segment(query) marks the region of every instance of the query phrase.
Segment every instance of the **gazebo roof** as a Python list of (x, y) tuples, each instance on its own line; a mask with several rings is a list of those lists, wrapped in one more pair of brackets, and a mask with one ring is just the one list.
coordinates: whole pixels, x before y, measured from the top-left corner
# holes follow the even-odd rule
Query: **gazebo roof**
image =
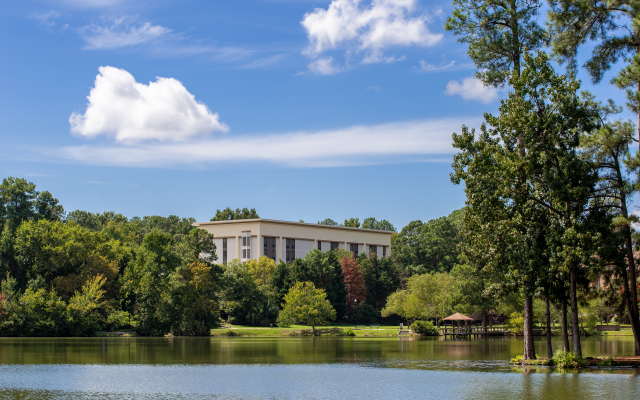
[(459, 313), (456, 313), (452, 315), (443, 319), (443, 320), (456, 321), (474, 321), (474, 319)]

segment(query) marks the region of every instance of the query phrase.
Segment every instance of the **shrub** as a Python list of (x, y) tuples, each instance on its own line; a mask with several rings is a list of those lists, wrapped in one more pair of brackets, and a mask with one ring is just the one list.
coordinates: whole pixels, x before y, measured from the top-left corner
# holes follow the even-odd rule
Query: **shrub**
[(105, 292), (102, 288), (106, 280), (100, 275), (91, 279), (85, 284), (80, 292), (76, 292), (70, 300), (67, 309), (69, 330), (72, 336), (92, 336), (102, 328), (103, 319), (100, 310), (102, 306), (102, 297)]
[(434, 326), (431, 321), (423, 321), (417, 320), (410, 327), (412, 331), (420, 335), (427, 336), (439, 336), (440, 333), (438, 328)]
[(24, 294), (15, 296), (9, 309), (0, 324), (0, 334), (3, 336), (61, 336), (67, 334), (66, 315), (66, 306), (64, 301), (60, 300), (54, 291), (47, 292), (46, 290), (42, 289), (35, 290), (27, 289)]
[(129, 312), (123, 311), (114, 311), (107, 316), (105, 329), (109, 331), (113, 331), (114, 330), (130, 328), (131, 326), (131, 317)]
[(509, 315), (508, 324), (509, 329), (513, 332), (516, 333), (520, 333), (524, 332), (524, 317), (522, 313), (518, 312), (513, 312), (513, 313)]
[(581, 357), (576, 356), (570, 352), (565, 352), (562, 350), (558, 350), (554, 353), (553, 360), (554, 364), (558, 367), (563, 369), (570, 368), (578, 368), (586, 365), (586, 361)]

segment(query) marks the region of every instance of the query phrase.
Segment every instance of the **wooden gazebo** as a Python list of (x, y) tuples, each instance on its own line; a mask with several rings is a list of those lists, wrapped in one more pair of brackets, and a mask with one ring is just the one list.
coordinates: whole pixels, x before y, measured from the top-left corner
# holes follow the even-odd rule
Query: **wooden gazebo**
[[(460, 313), (456, 313), (452, 315), (443, 319), (442, 322), (451, 321), (452, 333), (462, 333), (467, 330), (463, 329), (460, 329), (460, 325), (461, 321), (464, 321), (464, 326), (468, 326), (469, 322), (475, 321), (474, 319), (464, 315)], [(445, 335), (447, 334), (446, 323), (445, 324)], [(457, 329), (453, 322), (457, 322)]]

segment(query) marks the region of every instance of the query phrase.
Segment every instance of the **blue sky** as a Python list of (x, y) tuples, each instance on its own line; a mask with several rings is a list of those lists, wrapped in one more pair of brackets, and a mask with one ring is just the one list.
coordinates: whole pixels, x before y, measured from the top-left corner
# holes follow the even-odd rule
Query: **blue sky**
[[(426, 220), (447, 214), (464, 205), (463, 187), (450, 184), (451, 134), (463, 124), (478, 126), (484, 112), (495, 112), (505, 92), (481, 87), (473, 78), (474, 71), (464, 48), (443, 25), (452, 8), (449, 1), (403, 0), (248, 0), (226, 1), (166, 0), (144, 1), (106, 0), (4, 0), (0, 18), (0, 176), (26, 177), (61, 200), (67, 211), (81, 209), (96, 212), (111, 210), (130, 216), (175, 214), (207, 221), (220, 207), (255, 207), (263, 218), (313, 222), (329, 217), (338, 221), (351, 217), (387, 219), (399, 228), (416, 219)], [(581, 72), (585, 87), (602, 99), (611, 98), (624, 105), (624, 94), (607, 83), (614, 72), (595, 87)]]

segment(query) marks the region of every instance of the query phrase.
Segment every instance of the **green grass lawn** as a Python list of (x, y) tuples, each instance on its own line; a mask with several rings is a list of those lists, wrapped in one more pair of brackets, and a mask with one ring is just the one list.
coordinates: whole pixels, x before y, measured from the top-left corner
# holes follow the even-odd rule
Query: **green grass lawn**
[[(290, 336), (306, 336), (312, 334), (311, 326), (295, 325), (285, 328), (275, 326), (272, 328), (255, 327), (239, 325), (226, 325), (228, 328), (217, 328), (211, 330), (211, 336), (244, 336), (267, 337)], [(367, 329), (354, 329), (354, 325), (348, 324), (332, 324), (315, 328), (323, 336), (344, 336), (345, 331), (350, 328), (356, 337), (374, 337), (397, 336), (398, 330), (398, 326), (381, 326), (377, 329), (375, 328), (371, 329), (367, 325)]]

